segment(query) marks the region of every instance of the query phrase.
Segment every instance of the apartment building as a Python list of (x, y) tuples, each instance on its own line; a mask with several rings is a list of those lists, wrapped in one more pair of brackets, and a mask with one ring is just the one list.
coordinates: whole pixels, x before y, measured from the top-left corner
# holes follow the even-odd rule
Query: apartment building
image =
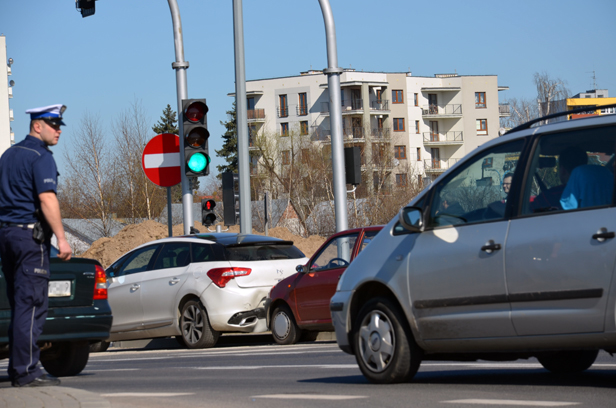
[[(344, 147), (357, 146), (361, 147), (363, 180), (369, 187), (381, 181), (384, 169), (389, 184), (393, 187), (409, 183), (409, 177), (416, 177), (421, 181), (432, 180), (476, 147), (499, 135), (499, 117), (508, 116), (508, 106), (498, 104), (498, 91), (509, 89), (498, 85), (496, 75), (461, 76), (456, 74), (436, 75), (432, 77), (418, 77), (408, 73), (390, 73), (362, 72), (346, 68), (340, 79)], [(297, 76), (246, 81), (248, 116), (251, 138), (261, 132), (272, 137), (280, 137), (281, 166), (288, 164), (284, 141), (290, 132), (326, 149), (331, 147), (330, 107), (327, 77), (322, 71), (310, 70)], [(259, 158), (253, 157), (251, 173), (258, 174)]]
[(6, 37), (0, 34), (0, 68), (0, 95), (0, 155), (14, 143), (14, 135), (12, 131), (10, 123), (13, 121), (13, 112), (9, 105), (9, 99), (13, 98), (12, 91), (12, 81), (9, 82), (9, 77), (11, 74), (11, 69), (12, 59), (7, 59), (6, 44)]

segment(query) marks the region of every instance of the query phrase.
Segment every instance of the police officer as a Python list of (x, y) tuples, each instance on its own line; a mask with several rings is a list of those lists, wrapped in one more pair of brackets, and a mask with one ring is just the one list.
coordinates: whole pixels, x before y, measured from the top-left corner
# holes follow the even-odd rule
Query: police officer
[(57, 236), (60, 259), (69, 261), (72, 251), (65, 237), (57, 196), (57, 167), (49, 147), (57, 144), (61, 133), (62, 115), (66, 107), (62, 105), (53, 105), (26, 111), (31, 117), (30, 132), (23, 141), (9, 148), (0, 159), (0, 255), (7, 284), (7, 294), (11, 308), (11, 322), (9, 328), (9, 343), (10, 357), (8, 371), (13, 387), (59, 385), (60, 379), (46, 376), (38, 365), (40, 352), (37, 341), (46, 319), (48, 302), (49, 258), (51, 231)]

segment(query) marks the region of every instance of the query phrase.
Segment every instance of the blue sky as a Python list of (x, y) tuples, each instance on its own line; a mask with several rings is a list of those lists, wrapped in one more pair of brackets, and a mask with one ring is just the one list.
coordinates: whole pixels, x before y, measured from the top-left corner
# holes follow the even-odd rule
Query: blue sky
[[(545, 72), (566, 81), (573, 94), (593, 88), (593, 70), (598, 88), (607, 89), (616, 97), (616, 51), (616, 0), (521, 0), (511, 1), (465, 0), (432, 2), (408, 0), (330, 0), (336, 25), (339, 67), (378, 72), (410, 72), (418, 76), (457, 72), (462, 75), (498, 75), (499, 85), (509, 86), (511, 90), (500, 92), (501, 103), (507, 98), (532, 98), (536, 93), (532, 81), (534, 72)], [(96, 15), (84, 18), (76, 11), (73, 0), (30, 0), (26, 2), (2, 0), (0, 7), (0, 33), (6, 36), (8, 56), (14, 59), (11, 78), (16, 82), (10, 104), (16, 118), (12, 125), (17, 142), (28, 133), (29, 118), (25, 109), (57, 103), (67, 104), (65, 136), (54, 149), (61, 173), (64, 165), (61, 150), (69, 148), (68, 140), (85, 112), (98, 115), (111, 135), (111, 121), (135, 101), (140, 101), (152, 124), (156, 123), (168, 103), (177, 111), (175, 72), (170, 65), (175, 59), (171, 16), (167, 0), (97, 0)], [(247, 80), (296, 75), (311, 68), (321, 69), (327, 66), (324, 23), (318, 0), (303, 1), (281, 0), (260, 1), (243, 0), (246, 73)], [(212, 170), (224, 162), (213, 153), (222, 146), (223, 122), (234, 100), (226, 95), (234, 90), (232, 1), (178, 0), (184, 33), (185, 59), (191, 64), (187, 72), (189, 98), (206, 98), (209, 108), (210, 152), (213, 157)]]

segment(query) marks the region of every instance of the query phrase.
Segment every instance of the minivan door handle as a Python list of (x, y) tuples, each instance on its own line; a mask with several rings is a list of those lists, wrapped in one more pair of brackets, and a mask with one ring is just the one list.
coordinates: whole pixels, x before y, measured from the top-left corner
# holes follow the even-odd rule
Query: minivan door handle
[(615, 237), (616, 236), (615, 232), (608, 232), (606, 228), (601, 228), (591, 237), (599, 242), (603, 242), (607, 239), (611, 239)]
[(484, 251), (489, 254), (493, 252), (494, 251), (499, 250), (501, 249), (501, 245), (497, 243), (493, 243), (495, 242), (493, 240), (489, 240), (485, 245), (481, 247), (481, 250)]

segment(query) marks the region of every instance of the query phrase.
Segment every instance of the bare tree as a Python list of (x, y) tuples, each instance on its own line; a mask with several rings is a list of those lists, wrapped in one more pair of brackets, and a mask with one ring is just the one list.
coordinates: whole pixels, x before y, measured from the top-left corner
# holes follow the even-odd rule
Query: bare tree
[(566, 106), (565, 100), (569, 97), (570, 93), (566, 86), (566, 81), (559, 78), (551, 78), (549, 74), (536, 72), (533, 77), (533, 80), (537, 90), (537, 94), (535, 98), (512, 98), (507, 101), (509, 103), (511, 115), (509, 117), (501, 119), (501, 126), (508, 128), (513, 128), (534, 119), (564, 110)]
[(111, 222), (117, 191), (117, 174), (113, 160), (113, 154), (107, 143), (98, 117), (87, 112), (81, 120), (70, 144), (71, 150), (65, 150), (64, 154), (68, 167), (68, 174), (65, 180), (65, 184), (61, 190), (66, 216), (87, 219), (93, 218), (101, 221), (100, 225), (93, 223), (94, 228), (98, 229), (101, 235), (107, 237), (111, 235)]
[(121, 200), (117, 203), (118, 210), (129, 222), (134, 223), (143, 218), (152, 219), (161, 211), (164, 204), (164, 190), (156, 186), (147, 179), (141, 165), (142, 152), (149, 139), (150, 128), (148, 120), (139, 101), (134, 101), (129, 108), (120, 113), (112, 125), (112, 130), (115, 140), (114, 158), (121, 194)]

